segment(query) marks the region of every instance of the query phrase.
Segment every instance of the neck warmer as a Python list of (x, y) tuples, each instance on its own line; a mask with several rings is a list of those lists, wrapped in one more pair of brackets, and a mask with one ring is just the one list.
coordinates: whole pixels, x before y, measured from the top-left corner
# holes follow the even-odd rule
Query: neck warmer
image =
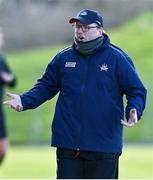
[(79, 41), (75, 38), (74, 41), (76, 50), (80, 52), (79, 53), (83, 54), (84, 55), (89, 55), (95, 53), (98, 48), (103, 44), (104, 38), (102, 35), (101, 37), (99, 37), (93, 40), (85, 42)]

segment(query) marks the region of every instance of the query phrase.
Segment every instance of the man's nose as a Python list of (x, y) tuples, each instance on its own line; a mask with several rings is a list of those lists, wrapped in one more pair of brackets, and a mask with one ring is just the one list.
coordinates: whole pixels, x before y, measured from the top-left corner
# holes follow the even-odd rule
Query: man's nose
[(78, 27), (77, 29), (77, 33), (83, 33), (82, 27)]

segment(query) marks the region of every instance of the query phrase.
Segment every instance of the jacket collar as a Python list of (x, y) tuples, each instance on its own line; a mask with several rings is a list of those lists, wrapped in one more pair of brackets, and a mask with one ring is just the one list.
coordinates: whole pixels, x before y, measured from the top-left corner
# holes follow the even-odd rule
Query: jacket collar
[[(103, 34), (104, 37), (103, 42), (103, 43), (93, 54), (97, 53), (98, 51), (102, 51), (103, 50), (110, 45), (110, 39), (108, 35), (107, 34)], [(80, 54), (84, 56), (87, 56), (80, 53), (76, 50), (75, 43), (73, 43), (72, 47), (75, 52)]]

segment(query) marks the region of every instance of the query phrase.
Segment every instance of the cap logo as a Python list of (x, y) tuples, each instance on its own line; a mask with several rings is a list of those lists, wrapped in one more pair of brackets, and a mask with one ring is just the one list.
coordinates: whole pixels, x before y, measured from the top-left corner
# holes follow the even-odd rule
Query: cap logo
[(100, 23), (97, 19), (96, 22), (100, 25), (101, 25), (101, 21)]
[(87, 12), (85, 11), (79, 14), (85, 16), (87, 15)]

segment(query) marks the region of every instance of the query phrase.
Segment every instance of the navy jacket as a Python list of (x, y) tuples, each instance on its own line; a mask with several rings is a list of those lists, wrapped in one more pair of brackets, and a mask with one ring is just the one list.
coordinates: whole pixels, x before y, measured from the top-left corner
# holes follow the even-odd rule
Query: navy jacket
[[(4, 88), (5, 86), (14, 87), (16, 83), (16, 79), (14, 78), (11, 82), (6, 84), (1, 77), (1, 74), (0, 76), (0, 138), (2, 138), (6, 137), (5, 119), (5, 117), (3, 111), (3, 105), (2, 107), (3, 98)], [(4, 55), (0, 54), (0, 73), (4, 72), (11, 73), (12, 73), (9, 67), (6, 62), (6, 59)]]
[(139, 120), (143, 112), (145, 106), (146, 96), (146, 91), (129, 57), (120, 49), (111, 44), (108, 36), (106, 36), (103, 46), (97, 50), (97, 52), (89, 56), (84, 56), (78, 53), (73, 46), (66, 49), (58, 53), (48, 65), (44, 74), (37, 82), (35, 86), (29, 91), (21, 95), (21, 98), (24, 109), (32, 109), (37, 107), (44, 102), (51, 99), (59, 92), (59, 96), (57, 101), (55, 113), (52, 126), (52, 146), (65, 148), (85, 150), (101, 152), (122, 152), (122, 131), (123, 127), (120, 121), (124, 118), (123, 95), (125, 94), (127, 98), (126, 114), (127, 120), (130, 108), (135, 108), (137, 109)]

